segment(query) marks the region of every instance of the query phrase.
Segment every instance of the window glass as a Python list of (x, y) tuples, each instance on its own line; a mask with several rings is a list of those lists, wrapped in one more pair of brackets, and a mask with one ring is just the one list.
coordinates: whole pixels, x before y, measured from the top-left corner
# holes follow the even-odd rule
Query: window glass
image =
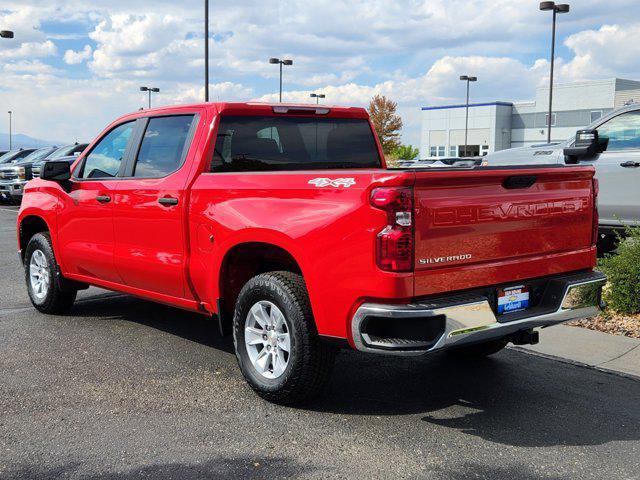
[(606, 137), (609, 139), (607, 151), (611, 151), (631, 149), (640, 149), (640, 111), (633, 111), (625, 113), (613, 118), (602, 125), (598, 129), (599, 137)]
[(346, 168), (379, 168), (381, 164), (374, 136), (367, 120), (359, 119), (305, 117), (251, 116), (228, 116), (221, 118), (211, 169), (213, 171), (259, 171)]
[(156, 178), (165, 176), (177, 170), (181, 164), (185, 147), (194, 117), (193, 115), (156, 117), (149, 120), (138, 154), (133, 174), (134, 177)]
[(43, 148), (35, 151), (31, 153), (19, 161), (22, 163), (30, 163), (35, 162), (46, 157), (56, 148), (52, 147), (46, 147), (48, 148)]
[(600, 111), (591, 111), (590, 114), (590, 121), (593, 122), (597, 120), (602, 117), (602, 111), (598, 110)]
[(79, 178), (106, 178), (115, 177), (118, 173), (128, 142), (134, 127), (134, 122), (132, 121), (120, 125), (111, 130), (108, 134), (103, 137), (87, 156), (86, 158)]
[(20, 160), (25, 158), (35, 151), (32, 149), (27, 149), (29, 150), (24, 150), (22, 151), (12, 159), (12, 163), (15, 163)]
[[(551, 120), (551, 126), (556, 126), (556, 113), (552, 113)], [(549, 126), (549, 114), (545, 114), (545, 125), (548, 126)]]
[(437, 156), (437, 147), (433, 146), (431, 147), (430, 148), (430, 156), (433, 157)]
[(450, 146), (449, 151), (449, 155), (452, 157), (456, 157), (457, 155), (457, 147), (455, 146)]
[(445, 146), (438, 146), (438, 156), (440, 157), (444, 157), (445, 155)]

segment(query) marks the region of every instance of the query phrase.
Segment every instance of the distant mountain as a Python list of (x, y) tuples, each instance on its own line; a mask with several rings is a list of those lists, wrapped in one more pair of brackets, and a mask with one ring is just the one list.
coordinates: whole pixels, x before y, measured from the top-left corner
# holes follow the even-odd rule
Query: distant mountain
[[(13, 134), (12, 139), (12, 148), (29, 148), (51, 146), (62, 146), (73, 142), (56, 141), (44, 140), (35, 138), (22, 134)], [(0, 150), (8, 150), (9, 146), (9, 135), (6, 133), (0, 133)]]

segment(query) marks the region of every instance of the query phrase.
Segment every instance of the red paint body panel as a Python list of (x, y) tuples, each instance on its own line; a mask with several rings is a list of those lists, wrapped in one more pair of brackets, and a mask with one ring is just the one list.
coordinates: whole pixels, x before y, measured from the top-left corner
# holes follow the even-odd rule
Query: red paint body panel
[[(368, 169), (241, 173), (207, 173), (220, 115), (276, 115), (268, 104), (211, 104), (145, 110), (116, 120), (105, 132), (119, 123), (144, 116), (199, 112), (200, 121), (185, 162), (179, 170), (162, 179), (116, 179), (105, 181), (71, 181), (67, 190), (52, 182), (36, 179), (27, 184), (18, 222), (31, 215), (43, 218), (49, 227), (63, 274), (70, 278), (192, 310), (215, 312), (221, 289), (220, 271), (226, 255), (238, 245), (261, 242), (282, 248), (294, 258), (305, 278), (319, 334), (349, 339), (351, 317), (359, 304), (367, 300), (400, 303), (424, 296), (592, 268), (595, 263), (595, 247), (590, 243), (593, 214), (592, 167), (514, 169), (399, 171)], [(411, 187), (414, 193), (414, 271), (403, 273), (384, 272), (376, 265), (376, 236), (387, 224), (387, 213), (370, 205), (371, 189), (384, 186)], [(536, 175), (536, 183), (528, 189), (508, 190), (501, 183), (513, 175)], [(356, 182), (350, 188), (309, 184), (310, 179), (348, 177)], [(364, 109), (330, 107), (329, 117), (368, 118)], [(161, 206), (157, 200), (165, 195), (180, 199), (177, 206)], [(423, 264), (421, 260), (464, 255), (471, 257)], [(95, 196), (107, 193), (113, 197), (110, 204), (96, 203)]]

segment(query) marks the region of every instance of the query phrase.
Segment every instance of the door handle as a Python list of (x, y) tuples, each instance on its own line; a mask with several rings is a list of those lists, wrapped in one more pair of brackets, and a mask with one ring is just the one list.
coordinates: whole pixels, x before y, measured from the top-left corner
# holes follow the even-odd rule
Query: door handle
[(640, 162), (630, 161), (626, 161), (622, 163), (619, 165), (626, 168), (629, 168), (640, 167)]
[(98, 195), (97, 197), (96, 195), (96, 200), (101, 203), (107, 203), (111, 201), (111, 197), (107, 195)]
[(158, 199), (158, 201), (161, 205), (166, 206), (173, 206), (178, 204), (178, 200), (177, 198), (169, 197), (163, 197)]

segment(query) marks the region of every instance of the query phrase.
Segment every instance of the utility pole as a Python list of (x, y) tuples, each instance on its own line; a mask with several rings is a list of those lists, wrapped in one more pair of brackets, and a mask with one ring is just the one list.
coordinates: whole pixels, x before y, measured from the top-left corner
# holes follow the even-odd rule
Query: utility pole
[(9, 150), (12, 150), (12, 111), (8, 111), (9, 117)]
[(465, 130), (464, 153), (464, 157), (468, 156), (468, 123), (469, 101), (469, 86), (470, 82), (476, 82), (478, 77), (472, 76), (464, 75), (459, 77), (461, 81), (466, 81), (466, 102), (465, 107), (466, 105), (465, 120)]
[(205, 102), (209, 102), (209, 0), (205, 0), (204, 11), (205, 22), (204, 23), (205, 48), (204, 52), (205, 60)]
[(555, 47), (556, 18), (558, 13), (568, 13), (570, 9), (570, 4), (556, 4), (552, 1), (545, 1), (540, 3), (539, 8), (542, 11), (552, 11), (552, 36), (551, 47), (550, 70), (549, 102), (547, 124), (547, 143), (551, 143), (552, 113), (553, 81), (554, 71)]
[(279, 64), (280, 77), (279, 80), (279, 102), (282, 103), (282, 81), (283, 65), (287, 65), (289, 66), (293, 64), (293, 61), (289, 59), (284, 59), (282, 60), (278, 58), (270, 58), (269, 61), (270, 64)]

